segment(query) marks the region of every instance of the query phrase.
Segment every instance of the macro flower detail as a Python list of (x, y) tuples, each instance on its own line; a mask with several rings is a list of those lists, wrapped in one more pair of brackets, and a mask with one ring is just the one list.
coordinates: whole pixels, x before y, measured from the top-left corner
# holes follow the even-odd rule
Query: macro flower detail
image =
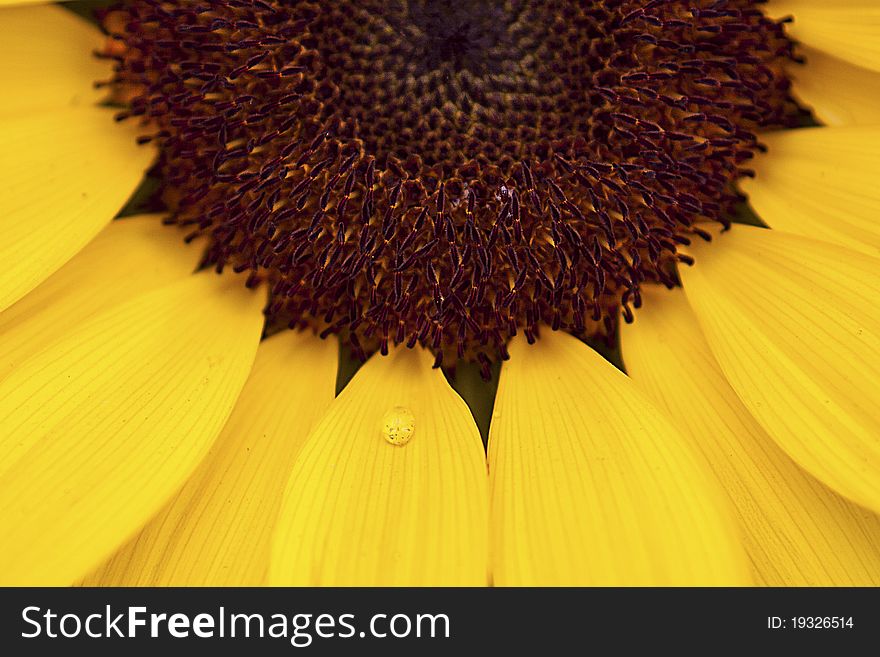
[(388, 411), (383, 417), (382, 428), (383, 435), (389, 443), (397, 445), (404, 445), (411, 440), (415, 432), (416, 420), (411, 410), (404, 407), (397, 406)]
[(364, 1), (130, 0), (111, 9), (3, 1), (0, 10), (0, 82), (7, 91), (0, 113), (0, 259), (0, 559), (5, 585), (877, 585), (880, 581), (880, 229), (880, 9), (867, 0), (644, 0)]
[(116, 87), (131, 100), (120, 118), (138, 117), (148, 138), (159, 145), (171, 221), (209, 239), (207, 263), (250, 273), (250, 284), (265, 280), (270, 288), (268, 323), (343, 334), (361, 358), (390, 344), (425, 345), (436, 355), (436, 364), (464, 359), (488, 364), (507, 355), (507, 341), (522, 330), (532, 340), (541, 324), (612, 342), (621, 305), (629, 318), (644, 281), (674, 285), (678, 247), (693, 236), (707, 236), (699, 221), (727, 222), (738, 196), (732, 186), (758, 147), (755, 130), (792, 125), (798, 116), (783, 69), (793, 47), (778, 24), (747, 1), (700, 5), (687, 2), (458, 2), (403, 0), (395, 2), (134, 3), (110, 18)]

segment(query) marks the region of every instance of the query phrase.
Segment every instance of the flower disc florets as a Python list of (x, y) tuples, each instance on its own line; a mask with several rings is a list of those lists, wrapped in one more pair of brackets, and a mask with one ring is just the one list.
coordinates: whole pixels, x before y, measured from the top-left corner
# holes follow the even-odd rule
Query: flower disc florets
[(745, 0), (515, 0), (159, 1), (139, 0), (112, 14), (106, 25), (122, 47), (109, 49), (118, 62), (114, 82), (131, 104), (124, 116), (143, 117), (146, 137), (159, 143), (165, 199), (173, 222), (208, 240), (206, 263), (250, 272), (250, 283), (267, 282), (272, 293), (266, 313), (272, 325), (311, 326), (326, 334), (340, 333), (360, 355), (397, 343), (422, 344), (447, 363), (461, 357), (486, 363), (506, 355), (505, 342), (519, 330), (533, 337), (541, 322), (584, 336), (613, 336), (617, 316), (639, 302), (639, 285), (648, 280), (674, 285), (677, 246), (702, 233), (697, 223), (725, 220), (738, 198), (733, 185), (758, 146), (755, 130), (791, 124), (797, 112), (783, 68), (792, 48), (780, 24), (764, 17), (757, 3)]

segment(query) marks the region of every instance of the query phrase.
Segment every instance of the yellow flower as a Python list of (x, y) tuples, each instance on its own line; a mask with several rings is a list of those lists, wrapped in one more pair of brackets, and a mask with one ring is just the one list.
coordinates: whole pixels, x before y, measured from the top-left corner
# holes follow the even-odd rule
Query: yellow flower
[(752, 208), (771, 230), (739, 224), (681, 249), (697, 263), (677, 268), (682, 287), (642, 286), (643, 306), (619, 329), (625, 374), (576, 337), (544, 327), (534, 345), (522, 333), (509, 341), (484, 449), (474, 417), (423, 346), (391, 346), (389, 356), (375, 354), (335, 396), (339, 342), (304, 331), (282, 331), (262, 340), (267, 287), (249, 291), (237, 276), (195, 272), (203, 252), (151, 215), (113, 220), (156, 159), (154, 146), (135, 144), (143, 128), (127, 120), (116, 126), (94, 81), (109, 78), (107, 63), (92, 56), (105, 40), (94, 26), (58, 6), (0, 8), (0, 85), (5, 91), (0, 113), (0, 553), (4, 584), (258, 585), (262, 584), (495, 585), (877, 585), (880, 581), (880, 231), (880, 7), (872, 0), (772, 0), (769, 15), (795, 17), (788, 28), (807, 64), (790, 68), (795, 94), (823, 125), (768, 133), (752, 179), (741, 181)]

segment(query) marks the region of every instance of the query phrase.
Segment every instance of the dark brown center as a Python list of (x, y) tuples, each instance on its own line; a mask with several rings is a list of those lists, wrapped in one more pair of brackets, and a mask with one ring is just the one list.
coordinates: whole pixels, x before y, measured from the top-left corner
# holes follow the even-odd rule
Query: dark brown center
[(613, 336), (617, 318), (639, 303), (639, 285), (648, 280), (674, 286), (677, 246), (704, 232), (695, 225), (706, 220), (725, 222), (738, 198), (732, 186), (758, 147), (755, 130), (791, 125), (797, 114), (783, 69), (793, 47), (781, 28), (749, 0), (339, 0), (332, 2), (257, 0), (137, 1), (111, 15), (112, 35), (122, 42), (114, 84), (131, 100), (124, 117), (142, 117), (146, 134), (161, 145), (161, 175), (171, 221), (210, 239), (205, 263), (250, 272), (250, 284), (269, 283), (269, 326), (309, 326), (345, 337), (360, 357), (393, 343), (422, 344), (435, 352), (438, 364), (463, 358), (487, 364), (506, 355), (505, 342), (519, 330), (533, 338), (542, 322), (582, 336)]

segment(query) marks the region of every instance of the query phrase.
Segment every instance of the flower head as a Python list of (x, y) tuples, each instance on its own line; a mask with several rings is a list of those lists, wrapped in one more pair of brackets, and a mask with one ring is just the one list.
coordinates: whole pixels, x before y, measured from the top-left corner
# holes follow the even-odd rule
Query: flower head
[[(320, 2), (133, 0), (103, 17), (106, 34), (64, 9), (46, 6), (1, 9), (4, 104), (0, 111), (0, 263), (0, 557), (6, 582), (33, 584), (876, 584), (880, 579), (880, 426), (876, 412), (880, 374), (880, 185), (880, 10), (864, 0), (654, 1)], [(337, 372), (338, 349), (368, 358), (351, 379)], [(152, 215), (129, 197), (149, 170)]]
[(794, 57), (781, 23), (769, 19), (748, 0), (724, 3), (523, 1), (517, 2), (337, 2), (325, 7), (311, 2), (135, 2), (111, 16), (117, 65), (113, 83), (130, 95), (130, 108), (119, 117), (142, 117), (145, 138), (160, 145), (162, 176), (172, 211), (169, 220), (209, 239), (206, 260), (221, 270), (228, 265), (270, 285), (269, 323), (343, 334), (361, 358), (390, 344), (423, 345), (449, 365), (462, 358), (484, 363), (507, 356), (507, 341), (522, 330), (532, 340), (542, 323), (580, 335), (613, 339), (621, 307), (629, 320), (643, 281), (675, 285), (675, 262), (691, 260), (678, 249), (694, 235), (709, 238), (700, 221), (728, 222), (739, 196), (733, 186), (759, 146), (755, 130), (792, 125), (798, 118), (783, 66)]

